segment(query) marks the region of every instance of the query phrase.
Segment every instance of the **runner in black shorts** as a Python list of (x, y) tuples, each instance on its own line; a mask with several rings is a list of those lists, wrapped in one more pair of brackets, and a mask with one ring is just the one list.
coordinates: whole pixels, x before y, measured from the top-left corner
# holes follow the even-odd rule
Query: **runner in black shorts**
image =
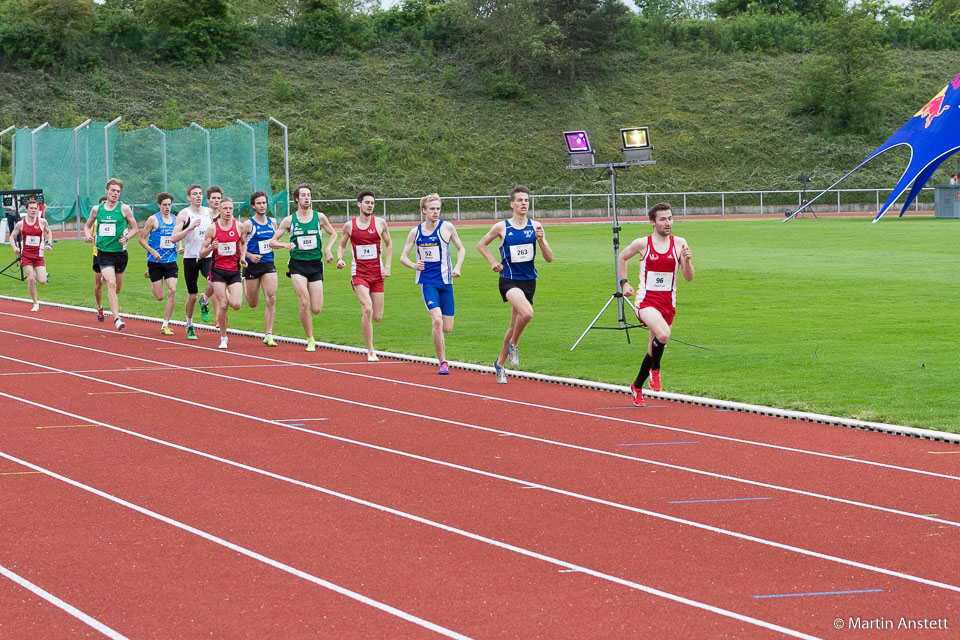
[(223, 198), (220, 204), (220, 215), (217, 221), (208, 228), (199, 254), (202, 258), (213, 253), (214, 265), (211, 271), (211, 281), (214, 287), (213, 299), (220, 335), (220, 349), (228, 349), (227, 325), (228, 321), (228, 308), (240, 309), (242, 298), (240, 266), (248, 264), (245, 257), (246, 249), (246, 242), (241, 226), (237, 224), (233, 217), (233, 201), (229, 198)]
[(499, 291), (504, 302), (508, 302), (507, 293), (510, 289), (517, 288), (522, 292), (528, 302), (532, 305), (536, 288), (536, 280), (515, 280), (504, 278), (499, 278)]

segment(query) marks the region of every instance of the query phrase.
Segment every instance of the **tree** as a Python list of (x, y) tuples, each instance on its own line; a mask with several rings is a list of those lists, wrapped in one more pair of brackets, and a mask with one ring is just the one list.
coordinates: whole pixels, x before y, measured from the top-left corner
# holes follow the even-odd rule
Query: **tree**
[(544, 13), (542, 20), (556, 25), (559, 36), (555, 48), (560, 58), (566, 65), (569, 83), (574, 83), (576, 65), (585, 55), (601, 53), (612, 48), (615, 38), (627, 19), (629, 9), (619, 0), (541, 0), (540, 5)]
[(160, 58), (188, 66), (222, 61), (232, 54), (240, 52), (249, 45), (235, 18), (228, 0), (142, 0), (143, 16), (149, 24), (159, 32), (157, 53)]

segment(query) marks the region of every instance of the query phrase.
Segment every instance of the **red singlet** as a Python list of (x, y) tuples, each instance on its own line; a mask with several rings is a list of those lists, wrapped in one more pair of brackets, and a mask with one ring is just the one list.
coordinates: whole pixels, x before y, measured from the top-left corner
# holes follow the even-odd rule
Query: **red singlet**
[(368, 229), (359, 229), (356, 217), (352, 221), (350, 240), (353, 253), (353, 260), (351, 266), (351, 275), (360, 277), (368, 281), (374, 281), (382, 278), (381, 243), (381, 239), (376, 227), (375, 217), (371, 215)]
[(22, 218), (21, 239), (21, 264), (39, 266), (43, 266), (43, 232), (38, 215), (35, 225), (28, 225), (26, 217)]
[(214, 252), (214, 260), (213, 267), (225, 271), (239, 271), (239, 237), (236, 220), (234, 220), (230, 229), (223, 230), (219, 222), (213, 223), (216, 225), (215, 240), (219, 243), (218, 248)]
[(676, 282), (680, 260), (675, 245), (674, 236), (669, 236), (670, 242), (666, 253), (658, 253), (654, 246), (653, 235), (648, 237), (646, 250), (640, 260), (640, 281), (637, 288), (636, 303), (637, 310), (647, 307), (656, 308), (670, 325), (675, 315), (676, 289)]

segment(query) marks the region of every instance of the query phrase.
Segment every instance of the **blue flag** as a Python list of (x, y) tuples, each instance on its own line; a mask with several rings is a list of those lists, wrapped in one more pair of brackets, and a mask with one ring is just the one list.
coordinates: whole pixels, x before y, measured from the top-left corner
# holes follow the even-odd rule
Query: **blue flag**
[(912, 185), (907, 198), (900, 212), (901, 217), (942, 162), (960, 149), (960, 74), (959, 74), (885, 142), (856, 167), (786, 219), (791, 219), (821, 196), (875, 157), (897, 146), (905, 145), (911, 149), (910, 162), (894, 189), (876, 215), (874, 222), (878, 221), (906, 189)]

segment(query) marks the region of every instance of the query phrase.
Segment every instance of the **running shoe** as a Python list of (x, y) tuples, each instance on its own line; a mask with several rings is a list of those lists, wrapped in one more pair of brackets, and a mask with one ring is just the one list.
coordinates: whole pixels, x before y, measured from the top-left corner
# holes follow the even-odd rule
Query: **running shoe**
[(440, 367), (438, 373), (440, 375), (449, 375), (450, 371), (449, 370), (449, 366), (447, 361), (440, 362)]
[(172, 329), (171, 329), (167, 326), (162, 326), (160, 329), (160, 333), (165, 336), (170, 336), (174, 335), (174, 333)]
[(368, 353), (367, 357), (367, 361), (370, 362), (378, 362), (379, 360), (376, 354), (372, 349)]
[(104, 311), (102, 307), (98, 309), (97, 316), (98, 322), (104, 322)]
[(119, 317), (117, 317), (114, 322), (116, 329), (122, 331), (125, 326), (125, 324), (123, 320)]
[(316, 348), (316, 343), (315, 339), (311, 337), (307, 339), (306, 350), (308, 352), (315, 352), (317, 347)]
[(195, 332), (193, 325), (186, 327), (185, 332), (186, 338), (189, 340), (196, 340), (198, 339)]
[(654, 391), (660, 392), (662, 388), (660, 373), (660, 369), (656, 370), (651, 370), (650, 375), (649, 388)]
[(218, 332), (220, 328), (219, 322), (218, 318), (216, 321), (215, 319), (215, 328)]
[(277, 347), (278, 345), (272, 336), (273, 335), (268, 335), (264, 338), (263, 342), (266, 346), (271, 347)]
[(513, 344), (509, 344), (508, 349), (508, 361), (509, 365), (513, 368), (519, 368), (519, 355), (517, 346)]
[(144, 277), (148, 279), (150, 278), (149, 270), (148, 270), (144, 272)]
[(38, 312), (40, 307), (39, 304), (34, 304), (31, 309), (31, 312)]
[(220, 338), (220, 342), (218, 348), (221, 349), (227, 349), (228, 347), (228, 337), (225, 336)]
[(633, 395), (634, 406), (642, 407), (646, 406), (642, 394), (642, 390), (635, 387), (633, 383), (631, 383), (630, 388)]
[(497, 360), (494, 360), (493, 365), (495, 370), (496, 378), (497, 383), (502, 384), (507, 384), (507, 378), (505, 370), (502, 366), (498, 364)]
[(205, 296), (201, 296), (200, 302), (201, 310), (201, 320), (204, 322), (208, 322), (210, 318), (210, 314), (209, 309), (208, 300)]

